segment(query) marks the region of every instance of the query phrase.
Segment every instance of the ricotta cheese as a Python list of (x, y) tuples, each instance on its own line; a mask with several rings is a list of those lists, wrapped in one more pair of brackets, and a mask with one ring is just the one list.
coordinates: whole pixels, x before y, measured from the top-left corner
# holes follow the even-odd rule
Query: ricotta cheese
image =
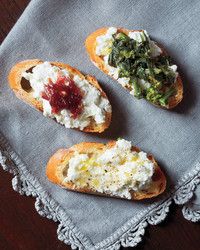
[(176, 73), (177, 71), (177, 65), (172, 65), (168, 67), (172, 70), (172, 71)]
[[(142, 79), (139, 79), (138, 77), (137, 81), (140, 86), (142, 89), (146, 89), (150, 88), (151, 84), (149, 82)], [(135, 95), (135, 91), (133, 87), (132, 90), (131, 89), (130, 94), (134, 96)], [(119, 77), (118, 82), (120, 79)]]
[(129, 37), (135, 40), (140, 43), (140, 42), (144, 41), (142, 40), (144, 35), (142, 34), (145, 33), (146, 37), (149, 41), (149, 44), (151, 53), (151, 57), (155, 57), (159, 56), (162, 52), (162, 51), (156, 44), (154, 41), (150, 40), (149, 36), (146, 30), (142, 31), (144, 32), (139, 31), (131, 32), (128, 33)]
[(150, 87), (151, 85), (149, 82), (142, 79), (138, 79), (138, 81), (139, 85), (143, 88), (141, 89), (146, 89)]
[(97, 44), (96, 49), (96, 54), (102, 56), (102, 55), (106, 55), (110, 53), (111, 51), (110, 52), (112, 45), (112, 44), (114, 40), (113, 36), (112, 35), (116, 33), (117, 33), (117, 28), (111, 27), (107, 30), (107, 31), (105, 35), (98, 36), (96, 40)]
[(159, 46), (157, 46), (155, 42), (151, 40), (150, 40), (149, 44), (151, 53), (151, 57), (155, 57), (159, 56), (162, 52), (162, 51)]
[(128, 85), (130, 80), (130, 78), (128, 77), (121, 77), (123, 78), (118, 78), (118, 82), (124, 87)]
[(29, 81), (31, 86), (33, 90), (33, 97), (36, 98), (41, 98), (41, 94), (44, 90), (44, 85), (48, 84), (49, 80), (50, 78), (54, 84), (55, 83), (58, 77), (58, 72), (60, 71), (62, 75), (69, 77), (69, 72), (65, 69), (60, 70), (58, 67), (54, 66), (52, 66), (49, 62), (45, 62), (38, 65), (32, 69), (32, 73), (23, 72), (22, 75), (25, 79)]
[(117, 80), (118, 79), (119, 69), (115, 67), (110, 66), (108, 63), (108, 61), (109, 55), (105, 55), (107, 56), (103, 56), (105, 57), (103, 58), (108, 71), (108, 74), (113, 77), (113, 78)]
[(149, 160), (147, 154), (144, 152), (137, 152), (131, 150), (131, 142), (127, 141), (123, 139), (117, 141), (115, 146), (100, 153), (94, 156), (87, 154), (83, 154), (75, 153), (73, 157), (69, 160), (68, 167), (67, 165), (68, 171), (67, 176), (64, 180), (64, 182), (71, 182), (77, 187), (81, 188), (88, 187), (93, 190), (99, 192), (113, 195), (124, 198), (131, 199), (131, 190), (136, 191), (147, 189), (151, 182), (155, 167), (153, 162)]
[[(140, 43), (141, 42), (143, 41), (143, 35), (142, 37), (143, 32), (139, 31), (137, 31), (131, 32), (131, 30), (128, 34), (128, 35), (130, 38), (135, 40)], [(149, 37), (145, 29), (144, 32), (147, 38), (148, 37)]]
[[(85, 79), (81, 79), (78, 75), (70, 76), (70, 73), (65, 69), (61, 69), (56, 66), (52, 66), (49, 62), (45, 62), (40, 64), (33, 68), (32, 73), (24, 72), (22, 76), (29, 81), (31, 86), (33, 90), (33, 97), (36, 98), (43, 103), (43, 114), (48, 117), (55, 118), (58, 122), (62, 124), (68, 128), (78, 128), (82, 130), (89, 125), (92, 118), (97, 124), (101, 124), (105, 122), (105, 118), (106, 112), (111, 112), (111, 106), (109, 102), (106, 98), (102, 97), (100, 91), (93, 86)], [(58, 72), (60, 76), (61, 75), (68, 77), (72, 77), (76, 85), (82, 90), (83, 94), (83, 111), (76, 119), (72, 118), (70, 112), (64, 108), (59, 114), (52, 113), (51, 105), (48, 101), (42, 98), (42, 93), (44, 90), (44, 85), (48, 84), (50, 78), (53, 83), (55, 83), (58, 77)]]

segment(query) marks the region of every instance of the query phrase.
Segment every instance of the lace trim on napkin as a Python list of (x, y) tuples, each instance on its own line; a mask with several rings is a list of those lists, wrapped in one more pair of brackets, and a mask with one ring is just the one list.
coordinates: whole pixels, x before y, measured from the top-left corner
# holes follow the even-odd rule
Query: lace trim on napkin
[(2, 135), (0, 135), (0, 145), (2, 149), (0, 152), (0, 163), (3, 169), (13, 174), (12, 185), (14, 190), (18, 192), (22, 195), (32, 196), (36, 198), (35, 207), (38, 213), (42, 216), (59, 223), (58, 230), (57, 228), (58, 239), (71, 246), (72, 249), (94, 249), (115, 250), (120, 249), (121, 246), (126, 247), (135, 247), (142, 239), (142, 237), (148, 224), (156, 225), (164, 220), (168, 214), (170, 205), (174, 199), (175, 204), (183, 205), (182, 211), (185, 218), (194, 222), (200, 221), (200, 209), (194, 210), (190, 202), (194, 194), (195, 189), (200, 182), (200, 163), (198, 162), (193, 170), (185, 175), (178, 183), (172, 191), (164, 195), (162, 202), (156, 202), (145, 211), (136, 216), (109, 237), (101, 242), (95, 245), (85, 236), (78, 230), (65, 212), (46, 192), (35, 177), (28, 172), (26, 167), (9, 145)]

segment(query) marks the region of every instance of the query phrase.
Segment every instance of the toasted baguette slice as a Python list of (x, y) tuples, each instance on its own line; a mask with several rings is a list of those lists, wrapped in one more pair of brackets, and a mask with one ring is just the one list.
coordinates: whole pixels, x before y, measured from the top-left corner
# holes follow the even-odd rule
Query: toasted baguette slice
[[(103, 27), (105, 28), (101, 28), (92, 33), (86, 38), (85, 45), (87, 51), (91, 60), (94, 64), (97, 67), (105, 73), (109, 75), (108, 72), (106, 65), (102, 57), (97, 55), (96, 52), (96, 39), (98, 36), (105, 35), (108, 29), (107, 27)], [(180, 103), (183, 97), (183, 86), (181, 78), (179, 74), (178, 73), (178, 77), (176, 79), (176, 83), (175, 81), (174, 86), (176, 90), (176, 95), (170, 97), (168, 105), (164, 107), (159, 105), (154, 105), (163, 108), (171, 109), (178, 105), (178, 103)], [(122, 32), (126, 34), (127, 36), (130, 31), (132, 32), (143, 31), (141, 30), (130, 30), (122, 28), (118, 28), (118, 32)], [(162, 46), (161, 46), (156, 43), (157, 47), (158, 45), (162, 51), (163, 54), (167, 55), (166, 51), (164, 50)], [(128, 86), (125, 86), (126, 89), (131, 90)]]
[[(11, 70), (8, 77), (10, 87), (14, 91), (16, 96), (28, 104), (43, 112), (43, 108), (42, 103), (43, 102), (39, 101), (33, 97), (32, 90), (31, 86), (27, 84), (27, 80), (24, 81), (24, 78), (22, 77), (22, 73), (26, 71), (29, 71), (34, 67), (39, 64), (43, 63), (43, 61), (38, 59), (31, 59), (33, 60), (28, 60), (20, 62), (14, 65)], [(102, 90), (95, 77), (88, 75), (85, 76), (80, 72), (76, 69), (67, 64), (66, 64), (59, 62), (51, 62), (51, 64), (58, 67), (62, 69), (67, 69), (70, 73), (72, 75), (78, 75), (81, 79), (85, 79), (92, 85), (99, 90), (102, 96), (106, 98), (108, 98), (107, 97), (104, 91)], [(112, 113), (107, 111), (105, 121), (103, 124), (96, 124), (96, 123), (92, 118), (90, 124), (81, 131), (88, 132), (96, 132), (100, 133), (104, 131), (105, 129), (109, 127), (111, 120)]]
[[(68, 149), (60, 149), (49, 159), (46, 170), (46, 174), (49, 180), (54, 183), (60, 186), (69, 190), (84, 193), (98, 195), (102, 196), (111, 197), (122, 198), (117, 196), (112, 196), (104, 193), (96, 192), (88, 187), (86, 188), (79, 188), (75, 187), (73, 183), (64, 181), (67, 176), (67, 170), (68, 172), (67, 166), (70, 159), (74, 154), (75, 152), (80, 153), (98, 154), (109, 148), (113, 147), (116, 143), (116, 141), (112, 141), (105, 145), (101, 143), (83, 142), (75, 145)], [(137, 192), (131, 191), (131, 200), (140, 200), (157, 196), (165, 191), (166, 185), (166, 180), (165, 176), (156, 162), (152, 155), (148, 155), (149, 160), (153, 162), (155, 166), (155, 171), (152, 178), (152, 181), (148, 190), (144, 190)], [(138, 148), (132, 146), (132, 150), (134, 151), (141, 152)]]

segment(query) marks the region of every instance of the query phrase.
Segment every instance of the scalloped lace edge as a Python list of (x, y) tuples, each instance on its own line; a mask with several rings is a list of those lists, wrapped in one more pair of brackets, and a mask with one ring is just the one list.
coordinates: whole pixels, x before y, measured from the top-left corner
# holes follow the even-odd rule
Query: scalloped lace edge
[(184, 217), (188, 220), (195, 222), (200, 221), (200, 211), (193, 211), (187, 203), (192, 197), (197, 186), (200, 182), (200, 163), (198, 162), (192, 171), (184, 176), (178, 183), (172, 191), (164, 195), (162, 201), (155, 203), (127, 223), (106, 239), (95, 245), (85, 236), (78, 230), (62, 208), (50, 197), (42, 187), (37, 179), (29, 173), (25, 166), (15, 152), (14, 153), (6, 140), (1, 135), (0, 140), (0, 145), (2, 144), (3, 148), (0, 152), (0, 164), (4, 170), (9, 172), (14, 175), (12, 182), (13, 189), (23, 195), (32, 196), (36, 198), (35, 207), (38, 213), (42, 216), (59, 223), (57, 231), (58, 239), (71, 246), (72, 249), (93, 249), (97, 250), (101, 249), (110, 250), (118, 250), (121, 246), (126, 247), (135, 247), (142, 239), (142, 237), (148, 224), (157, 225), (165, 219), (169, 211), (169, 208), (173, 200), (176, 204), (183, 205), (182, 212)]

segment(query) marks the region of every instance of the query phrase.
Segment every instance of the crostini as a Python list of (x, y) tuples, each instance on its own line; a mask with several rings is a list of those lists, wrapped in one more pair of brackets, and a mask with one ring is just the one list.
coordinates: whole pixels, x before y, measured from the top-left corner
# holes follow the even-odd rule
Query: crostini
[(83, 142), (73, 146), (68, 149), (59, 149), (49, 160), (46, 170), (46, 175), (50, 181), (66, 189), (83, 193), (134, 200), (139, 200), (154, 197), (164, 192), (166, 185), (166, 180), (165, 176), (156, 162), (152, 155), (148, 155), (135, 147), (131, 146), (131, 142), (119, 138), (117, 141), (113, 141), (106, 144), (98, 143)]
[(155, 42), (150, 39), (149, 36), (145, 30), (129, 30), (122, 28), (109, 27), (111, 28), (102, 28), (97, 30), (88, 36), (85, 42), (86, 49), (94, 65), (107, 74), (115, 79), (125, 88), (129, 90), (132, 95), (139, 99), (144, 98), (153, 104), (159, 107), (169, 109), (173, 108), (179, 103), (180, 103), (183, 97), (183, 85), (179, 74), (177, 71), (177, 66), (171, 63), (171, 60), (164, 49)]
[(43, 112), (44, 116), (52, 118), (67, 128), (74, 128), (86, 132), (102, 132), (109, 127), (111, 120), (111, 115), (112, 111), (110, 103), (104, 91), (102, 90), (97, 81), (93, 76), (87, 75), (85, 76), (76, 69), (66, 64), (58, 62), (44, 62), (38, 59), (31, 60), (28, 60), (17, 63), (11, 70), (8, 78), (11, 89), (15, 92), (16, 96), (37, 109)]

